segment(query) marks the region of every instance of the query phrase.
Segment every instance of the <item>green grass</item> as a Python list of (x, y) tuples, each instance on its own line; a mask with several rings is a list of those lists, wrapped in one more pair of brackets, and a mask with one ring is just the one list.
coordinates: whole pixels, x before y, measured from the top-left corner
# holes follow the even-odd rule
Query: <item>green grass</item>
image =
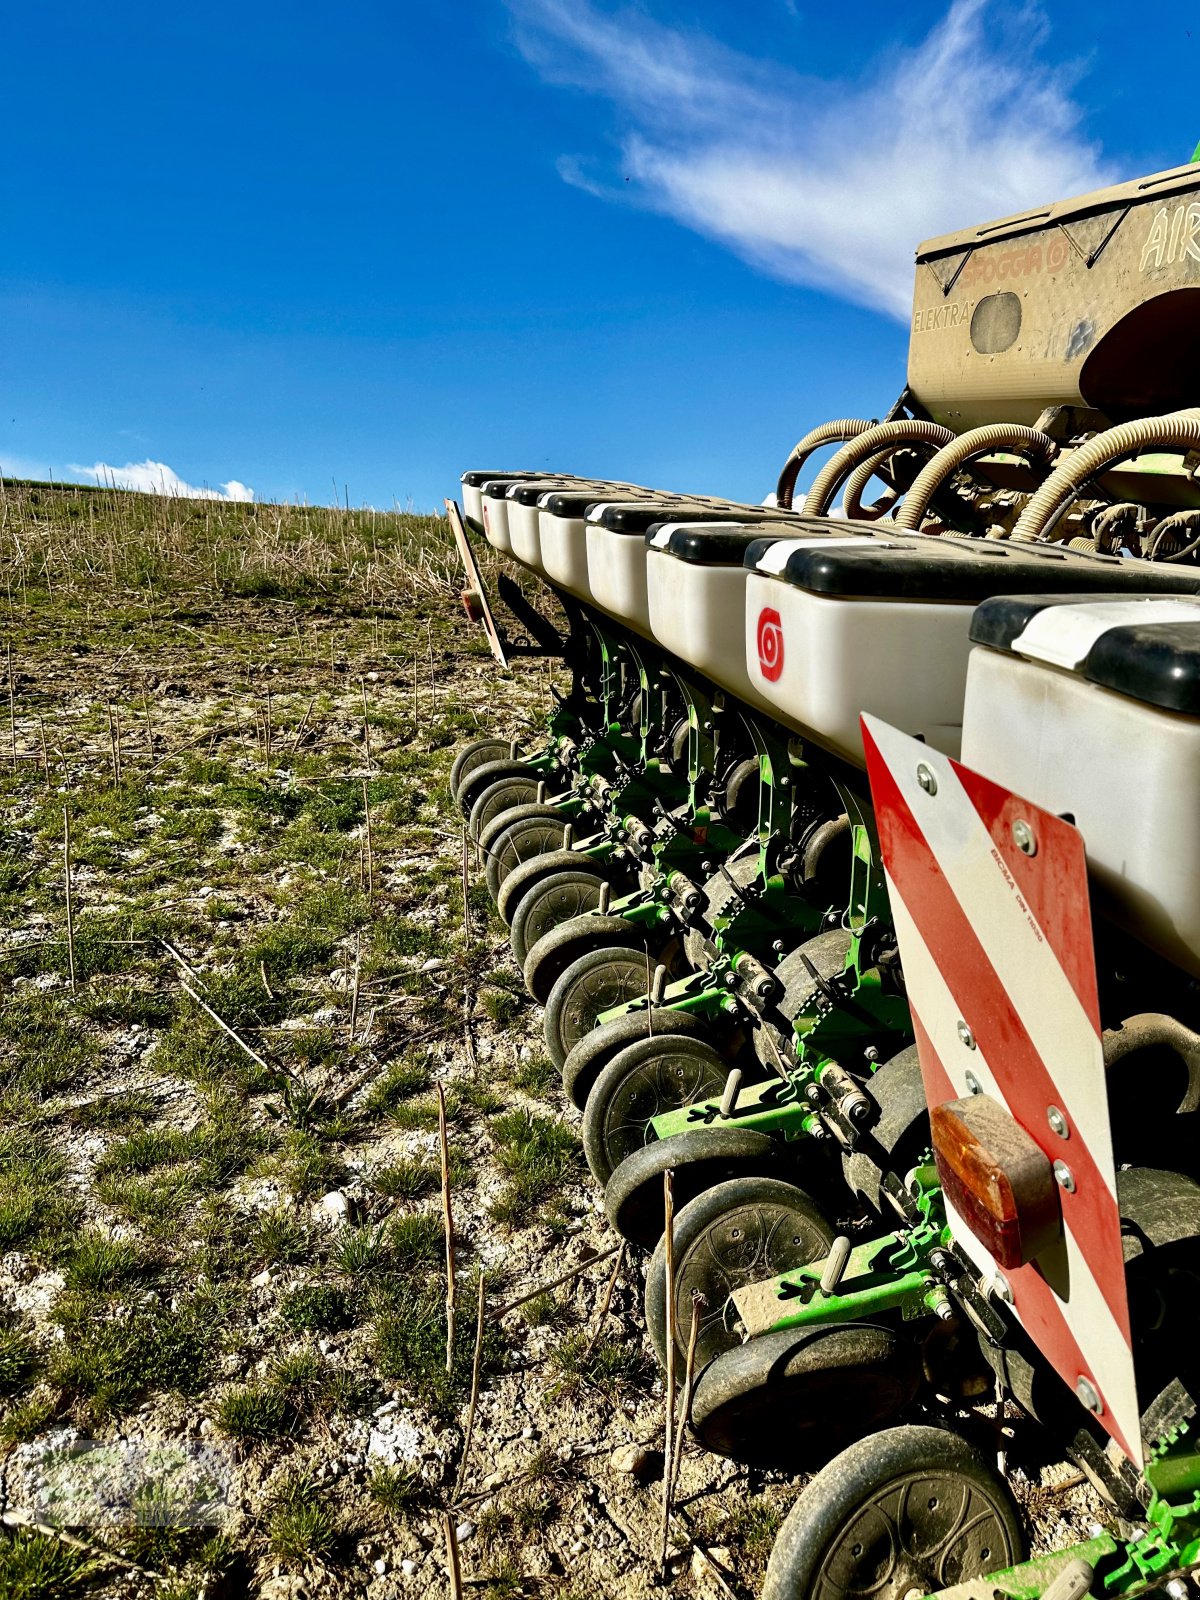
[(490, 1208), (493, 1220), (510, 1225), (523, 1224), (546, 1210), (546, 1202), (559, 1200), (563, 1186), (580, 1172), (581, 1152), (576, 1135), (564, 1122), (521, 1109), (504, 1113), (493, 1120), (492, 1131), (497, 1147), (497, 1157), (508, 1178), (505, 1187)]
[(69, 1399), (81, 1403), (96, 1420), (124, 1414), (147, 1392), (172, 1391), (186, 1395), (198, 1393), (213, 1377), (219, 1325), (223, 1319), (209, 1297), (197, 1295), (170, 1308), (163, 1306), (127, 1311), (111, 1319), (97, 1320), (94, 1297), (82, 1298), (67, 1291), (56, 1304), (52, 1314), (69, 1329), (69, 1337), (57, 1346), (48, 1363), (47, 1376)]
[(280, 1300), (280, 1316), (287, 1327), (299, 1332), (333, 1332), (351, 1325), (353, 1319), (352, 1300), (346, 1289), (333, 1284), (309, 1284), (290, 1290)]
[(64, 1265), (65, 1287), (69, 1290), (95, 1291), (104, 1294), (111, 1294), (147, 1282), (155, 1276), (156, 1266), (136, 1245), (127, 1240), (116, 1239), (90, 1229), (82, 1234)]
[(294, 1565), (328, 1560), (336, 1550), (340, 1534), (338, 1518), (330, 1508), (322, 1503), (320, 1486), (304, 1475), (298, 1474), (286, 1479), (275, 1492), (268, 1524), (268, 1539), (273, 1554), (283, 1562)]
[(387, 1513), (398, 1516), (427, 1503), (432, 1493), (417, 1469), (398, 1466), (376, 1465), (368, 1482), (368, 1491), (374, 1503)]
[(269, 1385), (246, 1385), (229, 1391), (221, 1398), (216, 1415), (217, 1427), (229, 1437), (245, 1443), (274, 1440), (282, 1437), (290, 1431), (296, 1415), (287, 1394), (278, 1387)]
[(586, 1385), (612, 1398), (628, 1387), (644, 1387), (654, 1376), (654, 1367), (640, 1347), (627, 1342), (601, 1338), (589, 1349), (590, 1335), (581, 1331), (567, 1336), (551, 1353), (551, 1363), (558, 1373), (552, 1391), (568, 1396)]
[(95, 1558), (47, 1535), (1, 1530), (0, 1535), (0, 1594), (7, 1600), (58, 1600), (62, 1596), (81, 1592), (100, 1568)]

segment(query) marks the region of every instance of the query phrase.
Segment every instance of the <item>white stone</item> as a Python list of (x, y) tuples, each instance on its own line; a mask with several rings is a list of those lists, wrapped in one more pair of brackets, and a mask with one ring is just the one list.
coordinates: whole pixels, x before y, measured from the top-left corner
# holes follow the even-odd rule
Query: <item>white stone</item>
[(460, 1544), (465, 1542), (473, 1536), (476, 1530), (475, 1525), (469, 1521), (463, 1521), (456, 1526), (456, 1539)]
[(346, 1216), (349, 1211), (349, 1203), (345, 1193), (335, 1190), (325, 1194), (319, 1203), (321, 1209), (333, 1216)]

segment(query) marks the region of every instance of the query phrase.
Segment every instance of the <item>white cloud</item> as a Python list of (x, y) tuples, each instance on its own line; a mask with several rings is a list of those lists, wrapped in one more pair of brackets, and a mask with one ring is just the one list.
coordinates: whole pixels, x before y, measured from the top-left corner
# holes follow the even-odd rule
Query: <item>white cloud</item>
[(1048, 65), (1036, 54), (1047, 33), (1037, 9), (993, 0), (954, 0), (941, 22), (915, 47), (892, 52), (850, 81), (823, 80), (739, 54), (702, 33), (663, 26), (640, 9), (603, 12), (588, 0), (507, 0), (521, 53), (550, 81), (605, 96), (618, 113), (622, 164), (615, 181), (598, 181), (574, 155), (558, 162), (564, 180), (611, 200), (631, 197), (726, 245), (754, 265), (786, 281), (812, 285), (905, 318), (911, 305), (912, 251), (920, 240), (1115, 181), (1096, 147), (1081, 136), (1073, 67)]
[(251, 503), (255, 498), (253, 489), (234, 479), (213, 488), (191, 486), (166, 464), (148, 459), (140, 463), (128, 463), (120, 468), (100, 461), (91, 466), (71, 464), (68, 469), (71, 473), (79, 474), (96, 482), (114, 487), (183, 498), (214, 499)]

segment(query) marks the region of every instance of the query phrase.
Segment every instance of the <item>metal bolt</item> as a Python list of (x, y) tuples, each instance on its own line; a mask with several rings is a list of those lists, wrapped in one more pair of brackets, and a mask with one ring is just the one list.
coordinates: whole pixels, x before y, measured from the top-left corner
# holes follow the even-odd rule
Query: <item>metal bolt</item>
[(1077, 1396), (1082, 1404), (1089, 1410), (1096, 1414), (1103, 1413), (1103, 1403), (1099, 1392), (1087, 1377), (1081, 1375), (1078, 1379), (1076, 1385)]
[(917, 778), (920, 788), (931, 796), (937, 793), (938, 786), (935, 774), (925, 763), (919, 763), (917, 767)]
[(1187, 1600), (1191, 1593), (1188, 1583), (1184, 1578), (1177, 1577), (1170, 1580), (1164, 1585), (1165, 1593), (1173, 1600)]
[(957, 1030), (960, 1040), (965, 1047), (972, 1050), (976, 1049), (976, 1042), (971, 1029), (963, 1020), (959, 1020), (957, 1024)]
[(1071, 1169), (1062, 1160), (1056, 1160), (1053, 1165), (1053, 1174), (1060, 1187), (1068, 1193), (1074, 1193), (1076, 1188), (1075, 1180)]
[(784, 940), (776, 939), (772, 944), (772, 950), (778, 955), (782, 955), (785, 948)]
[(1037, 849), (1037, 840), (1029, 823), (1023, 819), (1016, 819), (1012, 825), (1011, 831), (1014, 842), (1021, 851), (1028, 856), (1035, 856)]
[(724, 983), (727, 988), (732, 988), (736, 985), (737, 979), (735, 973), (731, 971), (727, 971), (724, 976)]
[(786, 788), (790, 786), (790, 778), (786, 775), (784, 775), (779, 778), (778, 783), (781, 788)]
[(1070, 1130), (1065, 1115), (1057, 1106), (1052, 1104), (1047, 1108), (1047, 1120), (1052, 1131), (1061, 1138), (1069, 1138)]
[(981, 1082), (974, 1073), (968, 1069), (965, 1074), (965, 1085), (969, 1094), (976, 1095), (983, 1093)]
[(1007, 1304), (1013, 1304), (1013, 1294), (1010, 1286), (1003, 1274), (997, 1271), (991, 1281), (991, 1289), (996, 1298)]

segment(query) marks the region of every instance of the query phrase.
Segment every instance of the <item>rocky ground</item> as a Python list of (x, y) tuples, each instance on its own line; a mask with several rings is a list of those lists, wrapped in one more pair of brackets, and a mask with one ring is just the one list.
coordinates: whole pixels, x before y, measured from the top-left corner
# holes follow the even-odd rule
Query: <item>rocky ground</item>
[[(460, 612), (446, 524), (409, 516), (173, 501), (12, 487), (0, 489), (7, 650), (0, 726), (0, 1445), (5, 1453), (0, 1594), (415, 1596), (448, 1594), (446, 1526), (455, 1531), (465, 1588), (482, 1594), (635, 1597), (666, 1584), (681, 1594), (752, 1596), (798, 1483), (685, 1450), (665, 1574), (659, 1573), (663, 1386), (642, 1331), (640, 1261), (618, 1258), (530, 1003), (451, 804), (446, 779), (457, 746), (480, 731), (528, 739), (549, 702), (552, 671), (541, 661), (502, 674)], [(139, 1525), (38, 1511), (47, 1458), (83, 1443), (116, 1447), (87, 1459), (127, 1465), (169, 1448), (207, 1471), (220, 1512), (189, 1528), (132, 1491)], [(1005, 1443), (1040, 1538), (1057, 1542), (1088, 1524), (1092, 1503), (1019, 1427)], [(456, 1272), (455, 1332), (448, 1373), (439, 1093), (444, 1097)], [(466, 1440), (481, 1284), (478, 1405)], [(160, 1470), (160, 1494), (183, 1492), (184, 1478)]]

